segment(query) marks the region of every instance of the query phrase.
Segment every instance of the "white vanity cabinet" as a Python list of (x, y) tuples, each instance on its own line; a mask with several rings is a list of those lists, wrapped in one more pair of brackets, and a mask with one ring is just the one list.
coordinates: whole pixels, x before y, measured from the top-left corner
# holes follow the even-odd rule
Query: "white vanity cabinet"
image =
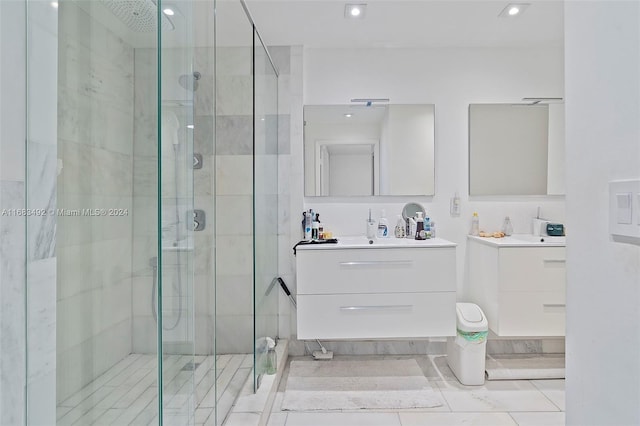
[(544, 243), (527, 243), (515, 238), (491, 239), (468, 237), (468, 282), (471, 301), (481, 307), (487, 317), (490, 329), (498, 336), (520, 337), (541, 336), (565, 336), (566, 275), (565, 262), (566, 258), (564, 246)]
[(456, 271), (455, 244), (439, 238), (423, 241), (391, 239), (369, 245), (365, 238), (343, 239), (337, 244), (297, 246), (297, 333), (299, 339), (407, 339), (455, 335)]

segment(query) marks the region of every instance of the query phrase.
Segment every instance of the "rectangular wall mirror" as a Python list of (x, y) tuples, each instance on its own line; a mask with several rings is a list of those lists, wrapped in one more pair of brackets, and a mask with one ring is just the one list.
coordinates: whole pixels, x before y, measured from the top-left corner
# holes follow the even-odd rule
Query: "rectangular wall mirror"
[(564, 104), (469, 104), (469, 190), (471, 196), (506, 196), (557, 195), (564, 194)]
[(304, 156), (305, 196), (362, 196), (395, 195), (413, 196), (434, 194), (434, 163), (435, 105), (391, 105), (308, 105), (304, 107)]

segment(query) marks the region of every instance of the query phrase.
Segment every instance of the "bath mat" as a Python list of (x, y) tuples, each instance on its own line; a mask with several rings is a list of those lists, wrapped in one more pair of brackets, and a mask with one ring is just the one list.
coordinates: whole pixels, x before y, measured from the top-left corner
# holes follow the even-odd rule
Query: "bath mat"
[(295, 360), (291, 362), (282, 407), (283, 411), (336, 410), (426, 408), (442, 406), (441, 400), (431, 386), (414, 359), (398, 360), (377, 360), (347, 361), (343, 360), (321, 361), (299, 361)]
[(534, 356), (528, 355), (516, 356), (510, 355), (509, 357), (503, 356), (498, 357), (494, 356), (487, 357), (485, 368), (488, 380), (508, 380), (531, 379), (561, 379), (565, 378), (565, 359), (563, 355), (551, 356), (547, 355), (543, 356)]

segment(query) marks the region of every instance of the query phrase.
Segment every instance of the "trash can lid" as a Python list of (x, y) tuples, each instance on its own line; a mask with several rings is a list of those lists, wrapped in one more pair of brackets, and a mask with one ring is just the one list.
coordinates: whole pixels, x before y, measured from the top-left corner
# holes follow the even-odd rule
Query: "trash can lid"
[(457, 328), (462, 331), (471, 332), (488, 331), (488, 323), (481, 309), (476, 304), (470, 303), (456, 303), (457, 324)]

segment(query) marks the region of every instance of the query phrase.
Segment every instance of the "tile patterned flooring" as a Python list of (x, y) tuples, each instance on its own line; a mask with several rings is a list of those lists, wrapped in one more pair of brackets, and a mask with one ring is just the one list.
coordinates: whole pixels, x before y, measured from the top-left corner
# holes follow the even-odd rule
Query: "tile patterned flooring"
[[(267, 426), (414, 426), (467, 425), (490, 426), (561, 426), (565, 424), (565, 409), (564, 380), (534, 380), (488, 381), (482, 386), (462, 386), (446, 364), (446, 356), (438, 355), (412, 356), (393, 356), (375, 357), (399, 359), (415, 358), (441, 400), (443, 406), (429, 409), (332, 411), (282, 412), (281, 407), (288, 374), (288, 367), (284, 372)], [(337, 356), (336, 359), (372, 359), (372, 356)], [(304, 359), (299, 356), (290, 359)]]
[[(170, 355), (163, 358), (164, 402), (164, 425), (183, 425), (194, 424), (198, 426), (222, 424), (248, 377), (253, 365), (253, 355), (219, 355), (216, 360), (217, 374), (214, 368), (214, 356), (195, 356)], [(57, 425), (154, 425), (158, 424), (157, 411), (157, 356), (151, 355), (131, 354), (75, 394), (60, 403), (57, 408)], [(215, 417), (215, 404), (218, 400), (218, 423)], [(189, 413), (194, 411), (195, 405), (195, 419), (189, 420)], [(192, 360), (196, 366), (195, 370), (188, 368)], [(217, 394), (214, 386), (217, 382)]]

